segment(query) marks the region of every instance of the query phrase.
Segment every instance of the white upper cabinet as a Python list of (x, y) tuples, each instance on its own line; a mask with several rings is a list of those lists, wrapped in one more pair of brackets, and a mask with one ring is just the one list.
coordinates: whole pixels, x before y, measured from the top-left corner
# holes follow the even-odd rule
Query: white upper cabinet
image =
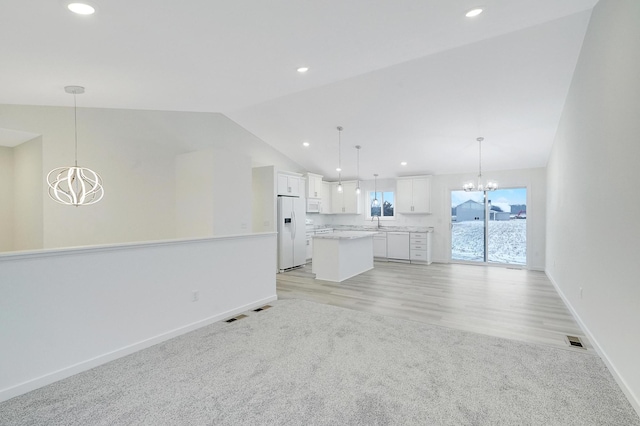
[(322, 182), (321, 202), (320, 209), (320, 214), (329, 214), (333, 213), (332, 208), (332, 191), (333, 187), (332, 183), (328, 182)]
[(311, 199), (322, 199), (322, 186), (323, 182), (322, 180), (322, 176), (310, 173), (306, 173), (306, 198)]
[(284, 173), (278, 173), (278, 189), (277, 194), (280, 195), (297, 197), (304, 196), (304, 179), (299, 175)]
[(396, 208), (398, 213), (419, 213), (426, 214), (431, 213), (431, 205), (430, 201), (431, 195), (431, 176), (413, 176), (415, 177), (397, 178)]
[(361, 195), (356, 194), (357, 183), (354, 181), (343, 182), (342, 181), (343, 192), (337, 192), (338, 183), (336, 182), (331, 183), (332, 205), (332, 212), (336, 214), (361, 214)]
[(356, 194), (357, 182), (343, 182), (343, 191), (344, 213), (355, 214), (360, 214), (361, 210), (360, 195)]

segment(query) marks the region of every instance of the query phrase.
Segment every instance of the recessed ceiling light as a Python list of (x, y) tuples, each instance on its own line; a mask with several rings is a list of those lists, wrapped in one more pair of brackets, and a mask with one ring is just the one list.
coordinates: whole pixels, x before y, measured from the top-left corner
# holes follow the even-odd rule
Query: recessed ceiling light
[(337, 168), (336, 169), (337, 172), (341, 172), (341, 168), (339, 167)]
[(303, 146), (305, 147), (309, 147), (310, 146), (309, 142), (303, 142)]
[(406, 163), (408, 162), (404, 161), (400, 163), (402, 166), (406, 166), (408, 164)]
[(476, 8), (469, 11), (464, 15), (467, 17), (473, 17), (477, 16), (483, 12), (483, 9), (481, 8)]
[(307, 67), (301, 67), (296, 70), (300, 73), (305, 73), (310, 69)]
[(95, 12), (95, 8), (89, 4), (85, 3), (77, 2), (72, 2), (74, 3), (69, 3), (67, 4), (67, 8), (71, 11), (77, 14), (86, 15), (90, 15), (94, 13)]

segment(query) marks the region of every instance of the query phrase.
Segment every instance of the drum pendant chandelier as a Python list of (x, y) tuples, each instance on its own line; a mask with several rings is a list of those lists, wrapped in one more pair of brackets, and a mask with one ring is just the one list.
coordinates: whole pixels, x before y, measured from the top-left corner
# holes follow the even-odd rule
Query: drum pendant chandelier
[(84, 93), (84, 87), (78, 86), (65, 86), (65, 92), (74, 95), (74, 118), (75, 140), (75, 164), (71, 167), (61, 167), (51, 170), (47, 176), (47, 181), (49, 188), (48, 192), (50, 197), (55, 201), (61, 204), (77, 206), (95, 204), (103, 198), (104, 192), (101, 178), (97, 173), (90, 169), (82, 167), (78, 167), (77, 156), (77, 114), (76, 95)]

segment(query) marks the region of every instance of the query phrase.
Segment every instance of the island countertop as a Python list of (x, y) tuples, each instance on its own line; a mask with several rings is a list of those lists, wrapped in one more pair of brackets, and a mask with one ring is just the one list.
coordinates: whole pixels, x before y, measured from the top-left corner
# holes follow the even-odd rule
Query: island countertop
[(378, 234), (378, 232), (366, 231), (338, 231), (333, 233), (313, 235), (313, 239), (350, 239), (348, 240), (370, 237), (374, 235)]

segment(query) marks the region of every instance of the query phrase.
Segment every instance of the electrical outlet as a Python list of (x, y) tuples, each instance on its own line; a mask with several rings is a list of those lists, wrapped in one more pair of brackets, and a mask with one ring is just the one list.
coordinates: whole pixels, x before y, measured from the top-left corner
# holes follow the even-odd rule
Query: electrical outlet
[(199, 292), (198, 290), (194, 290), (192, 293), (192, 302), (197, 302), (199, 299)]

